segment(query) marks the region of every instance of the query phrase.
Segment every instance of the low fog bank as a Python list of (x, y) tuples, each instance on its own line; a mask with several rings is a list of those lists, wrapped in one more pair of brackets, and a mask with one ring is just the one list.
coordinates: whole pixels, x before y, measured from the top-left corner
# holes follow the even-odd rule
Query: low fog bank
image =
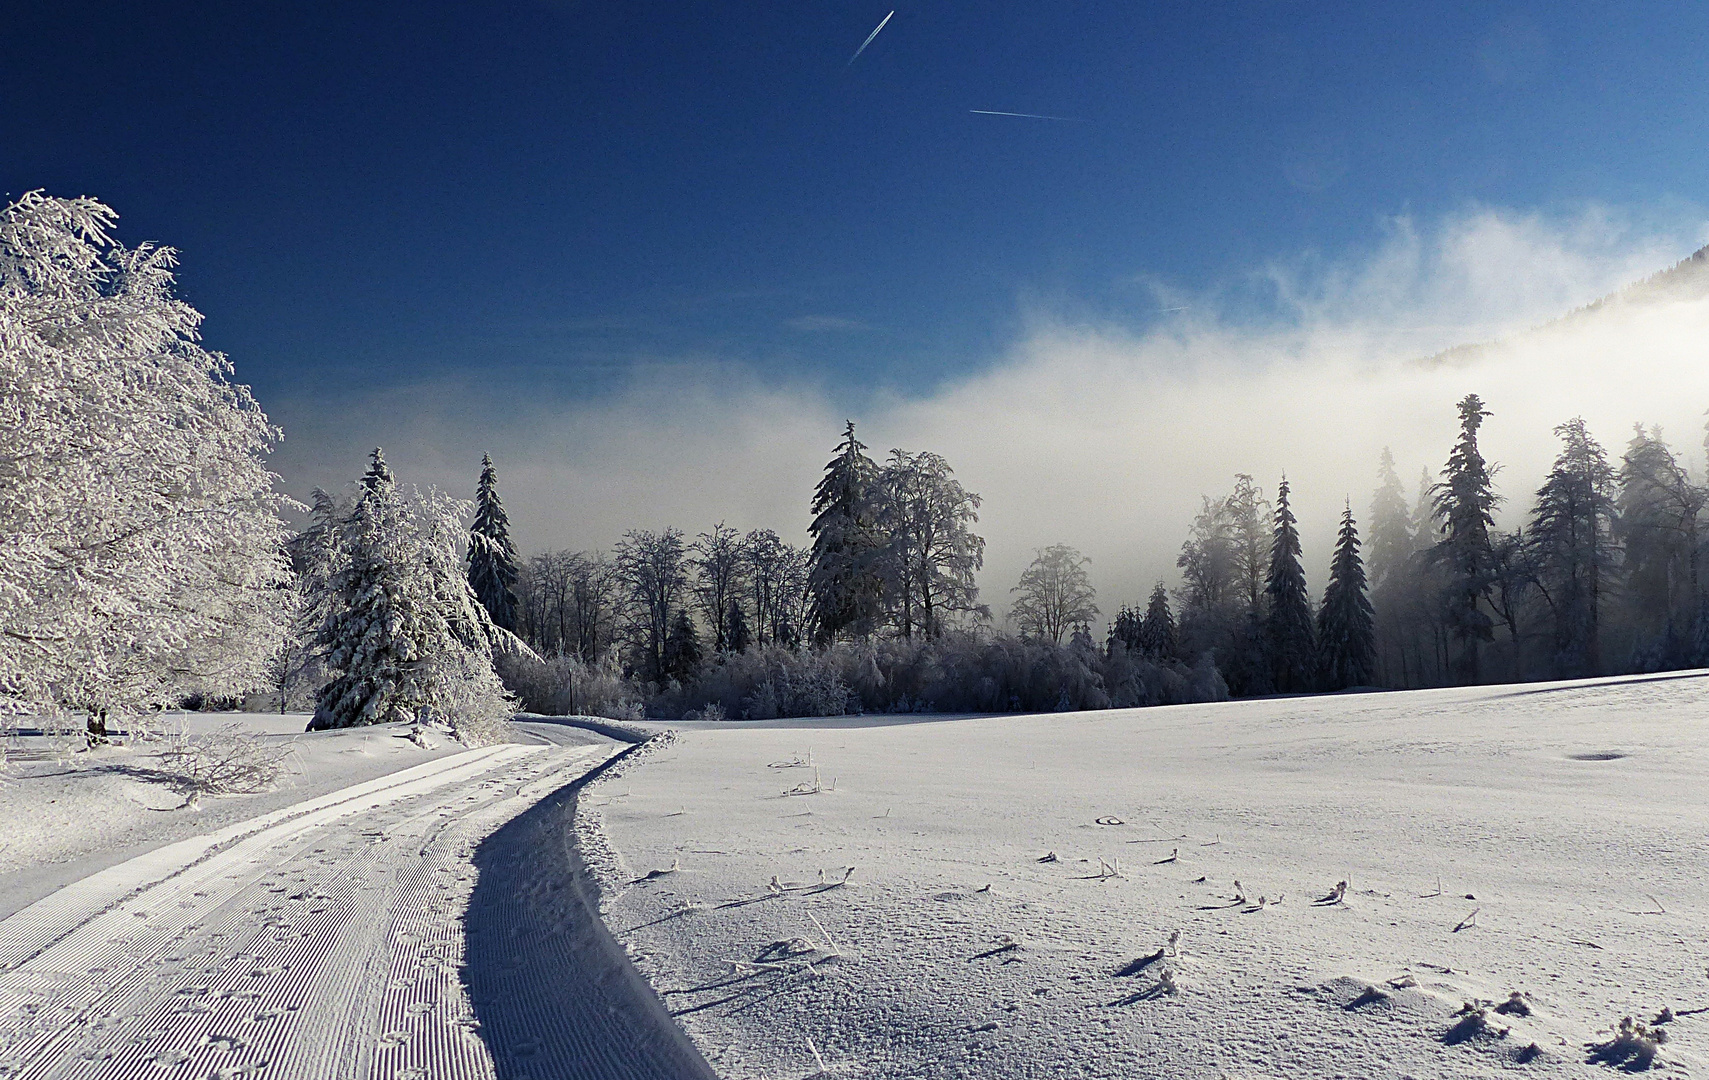
[[(1686, 257), (1709, 236), (1700, 219), (1653, 227), (1593, 208), (1563, 218), (1474, 210), (1424, 229), (1393, 221), (1375, 250), (1338, 263), (1308, 256), (1255, 273), (1275, 303), (1262, 317), (1226, 310), (1217, 294), (1169, 296), (1175, 317), (1140, 332), (1034, 312), (1026, 335), (981, 373), (919, 393), (884, 388), (856, 394), (769, 383), (738, 363), (668, 364), (637, 375), (618, 394), (575, 401), (573, 387), (477, 381), (430, 383), (363, 396), (304, 396), (264, 403), (289, 436), (274, 463), (294, 495), (355, 479), (371, 446), (383, 445), (402, 480), (469, 495), (483, 452), (494, 456), (520, 550), (607, 548), (628, 528), (768, 527), (804, 543), (809, 494), (847, 416), (878, 458), (896, 446), (945, 454), (963, 483), (985, 499), (978, 530), (989, 542), (981, 589), (999, 616), (1034, 548), (1064, 541), (1085, 551), (1104, 615), (1141, 600), (1157, 578), (1176, 585), (1175, 558), (1202, 495), (1226, 495), (1235, 473), (1250, 472), (1270, 495), (1284, 471), (1292, 484), (1313, 594), (1322, 591), (1336, 521), (1345, 497), (1364, 522), (1382, 447), (1391, 447), (1408, 488), (1443, 465), (1457, 429), (1454, 401), (1475, 391), (1492, 411), (1482, 437), (1509, 525), (1525, 514), (1558, 446), (1552, 428), (1580, 414), (1616, 460), (1635, 423), (1658, 424), (1699, 477), (1709, 377), (1709, 296), (1649, 304), (1609, 304), (1574, 320), (1550, 321)], [(1456, 361), (1423, 360), (1461, 342), (1501, 341)]]

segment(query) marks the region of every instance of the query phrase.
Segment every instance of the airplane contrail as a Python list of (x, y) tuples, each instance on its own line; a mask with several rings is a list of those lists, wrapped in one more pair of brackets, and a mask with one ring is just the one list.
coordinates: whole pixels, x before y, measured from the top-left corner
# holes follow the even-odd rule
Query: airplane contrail
[(1031, 114), (1015, 112), (988, 110), (971, 109), (968, 111), (972, 114), (1017, 117), (1068, 122), (1090, 122), (1083, 118), (1075, 118), (1038, 114)]
[(852, 66), (854, 61), (871, 43), (894, 15), (896, 11), (892, 10), (877, 26), (857, 50), (844, 67)]

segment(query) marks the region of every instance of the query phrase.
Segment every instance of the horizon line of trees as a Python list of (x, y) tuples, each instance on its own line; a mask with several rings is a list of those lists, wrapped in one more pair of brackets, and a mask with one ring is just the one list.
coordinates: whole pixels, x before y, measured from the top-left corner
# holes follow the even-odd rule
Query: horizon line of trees
[[(1158, 581), (1144, 605), (1119, 608), (1098, 652), (1184, 668), (1206, 660), (1234, 696), (1456, 684), (1655, 670), (1709, 661), (1697, 521), (1709, 500), (1656, 430), (1639, 426), (1617, 468), (1577, 417), (1555, 429), (1563, 446), (1524, 524), (1507, 533), (1494, 528), (1496, 468), (1483, 459), (1477, 440), (1489, 412), (1475, 393), (1456, 403), (1461, 431), (1437, 477), (1425, 472), (1416, 501), (1407, 500), (1388, 449), (1382, 453), (1367, 545), (1349, 501), (1342, 509), (1327, 581), (1316, 598), (1308, 590), (1289, 481), (1283, 477), (1272, 500), (1250, 474), (1239, 474), (1228, 497), (1204, 499), (1177, 560), (1182, 582), (1174, 592)], [(973, 577), (983, 560), (984, 540), (972, 532), (980, 499), (961, 487), (940, 455), (895, 450), (882, 465), (868, 456), (850, 421), (812, 496), (811, 548), (793, 548), (768, 529), (741, 535), (721, 524), (691, 540), (678, 529), (627, 532), (614, 553), (544, 553), (521, 566), (517, 630), (538, 651), (606, 665), (662, 697), (690, 687), (710, 670), (753, 648), (815, 649), (893, 639), (934, 643), (956, 635), (990, 639), (994, 629)], [(1040, 549), (1013, 589), (1008, 621), (1020, 638), (1084, 652), (1099, 610), (1084, 555), (1066, 543)]]
[(876, 462), (848, 423), (810, 498), (810, 547), (794, 547), (770, 529), (629, 530), (609, 554), (556, 552), (518, 558), (492, 460), (484, 456), (472, 503), (400, 488), (378, 448), (363, 479), (341, 498), (317, 490), (309, 527), (293, 536), (279, 516), (298, 505), (275, 492), (264, 458), (279, 435), (223, 358), (196, 343), (201, 315), (173, 295), (173, 252), (161, 247), (122, 248), (105, 235), (115, 216), (98, 202), (27, 194), (0, 212), (0, 714), (43, 712), (84, 717), (91, 742), (105, 738), (108, 719), (265, 689), (315, 700), (317, 726), (463, 717), (480, 738), (514, 705), (497, 671), (541, 701), (578, 679), (584, 705), (773, 716), (792, 708), (1084, 708), (1373, 686), (1417, 686), (1659, 670), (1709, 662), (1701, 519), (1709, 497), (1658, 430), (1639, 425), (1616, 463), (1577, 417), (1554, 429), (1562, 448), (1519, 527), (1497, 529), (1495, 475), (1477, 441), (1490, 412), (1475, 393), (1458, 402), (1459, 434), (1441, 470), (1410, 500), (1385, 449), (1366, 542), (1346, 504), (1321, 600), (1309, 592), (1287, 477), (1271, 500), (1249, 474), (1225, 498), (1204, 498), (1177, 559), (1182, 585), (1118, 610), (1101, 645), (1089, 628), (1099, 611), (1083, 555), (1066, 543), (1040, 549), (1011, 592), (1012, 636), (996, 632), (976, 582), (986, 544), (974, 531), (981, 502), (938, 453), (897, 449)]

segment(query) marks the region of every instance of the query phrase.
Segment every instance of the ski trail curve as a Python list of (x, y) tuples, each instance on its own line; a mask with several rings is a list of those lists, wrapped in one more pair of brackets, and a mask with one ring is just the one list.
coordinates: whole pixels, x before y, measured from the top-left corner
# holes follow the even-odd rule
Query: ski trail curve
[[(464, 987), (465, 917), (476, 874), (474, 851), (507, 822), (607, 759), (615, 746), (603, 740), (558, 745), (502, 745), (459, 754), (280, 810), (216, 833), (173, 844), (87, 878), (0, 922), (0, 1078), (238, 1077), (252, 1074), (294, 1080), (355, 1077), (486, 1078), (521, 1074), (495, 1064), (492, 1043), (508, 1061), (515, 1049), (482, 1032)], [(574, 968), (558, 973), (572, 983), (583, 974)]]

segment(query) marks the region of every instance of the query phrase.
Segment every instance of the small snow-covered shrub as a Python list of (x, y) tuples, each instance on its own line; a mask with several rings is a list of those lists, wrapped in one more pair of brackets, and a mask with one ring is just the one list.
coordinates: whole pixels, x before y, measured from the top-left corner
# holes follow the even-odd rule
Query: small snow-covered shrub
[(488, 745), (508, 738), (510, 721), (517, 711), (517, 704), (485, 655), (469, 649), (447, 649), (431, 656), (422, 665), (426, 701), (419, 711), (417, 721), (436, 722), (449, 728), (459, 741), (470, 746)]
[(161, 770), (190, 803), (202, 794), (243, 794), (268, 790), (276, 780), (290, 751), (289, 744), (270, 743), (234, 723), (208, 733), (193, 735), (180, 731), (168, 737), (166, 746), (157, 753)]

